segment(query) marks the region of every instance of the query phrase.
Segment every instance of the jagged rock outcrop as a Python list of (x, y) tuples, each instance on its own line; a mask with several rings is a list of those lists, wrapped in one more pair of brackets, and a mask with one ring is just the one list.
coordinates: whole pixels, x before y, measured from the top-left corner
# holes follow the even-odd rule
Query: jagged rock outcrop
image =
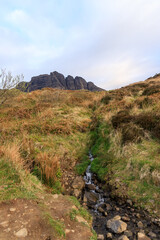
[(61, 89), (72, 90), (79, 90), (83, 89), (91, 91), (100, 91), (104, 90), (100, 88), (95, 85), (91, 82), (86, 82), (86, 80), (81, 77), (78, 77), (78, 76), (74, 78), (71, 76), (70, 75), (65, 78), (64, 75), (61, 74), (55, 71), (53, 72), (51, 72), (50, 75), (46, 74), (33, 77), (32, 78), (30, 82), (23, 82), (18, 84), (17, 88), (21, 90), (26, 92), (28, 91), (30, 92), (39, 89), (45, 88), (45, 87)]

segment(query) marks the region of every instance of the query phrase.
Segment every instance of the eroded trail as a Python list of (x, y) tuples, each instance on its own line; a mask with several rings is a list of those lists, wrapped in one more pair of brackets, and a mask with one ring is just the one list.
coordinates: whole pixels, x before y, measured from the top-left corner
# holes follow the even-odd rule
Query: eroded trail
[[(160, 219), (151, 218), (145, 211), (139, 210), (133, 206), (132, 200), (126, 200), (126, 201), (118, 199), (113, 199), (110, 192), (104, 192), (102, 189), (102, 184), (98, 182), (95, 175), (91, 171), (91, 165), (89, 165), (86, 171), (84, 178), (86, 184), (85, 187), (85, 191), (83, 197), (83, 205), (87, 206), (93, 216), (93, 229), (97, 232), (99, 240), (113, 239), (126, 240), (128, 239), (133, 240), (148, 240), (152, 239), (159, 240), (160, 238)], [(90, 152), (89, 156), (91, 163), (94, 159)]]

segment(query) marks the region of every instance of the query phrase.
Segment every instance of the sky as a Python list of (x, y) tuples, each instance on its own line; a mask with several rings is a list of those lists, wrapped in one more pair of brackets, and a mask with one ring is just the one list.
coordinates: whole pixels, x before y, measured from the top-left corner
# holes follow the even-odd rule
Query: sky
[(118, 88), (134, 82), (143, 80), (160, 72), (160, 30), (159, 26), (160, 22), (160, 0), (74, 0), (0, 0), (0, 68), (12, 72), (13, 75), (24, 74), (24, 81), (30, 81), (31, 77), (56, 71), (65, 75), (80, 76), (86, 79), (86, 81), (92, 81), (97, 85), (107, 90)]

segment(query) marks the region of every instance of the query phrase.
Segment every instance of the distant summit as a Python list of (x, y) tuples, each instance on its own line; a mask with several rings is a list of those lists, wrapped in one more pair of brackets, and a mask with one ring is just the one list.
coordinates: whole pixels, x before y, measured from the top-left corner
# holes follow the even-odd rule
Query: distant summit
[(55, 71), (53, 72), (51, 72), (50, 75), (46, 74), (33, 77), (32, 77), (30, 82), (22, 82), (18, 84), (17, 88), (21, 90), (26, 92), (29, 91), (29, 92), (40, 89), (48, 87), (50, 88), (54, 88), (68, 90), (81, 90), (83, 89), (91, 91), (102, 91), (104, 90), (100, 88), (93, 84), (95, 83), (91, 82), (86, 82), (86, 80), (81, 77), (78, 77), (78, 76), (74, 78), (71, 76), (70, 75), (65, 78), (64, 75), (61, 74)]

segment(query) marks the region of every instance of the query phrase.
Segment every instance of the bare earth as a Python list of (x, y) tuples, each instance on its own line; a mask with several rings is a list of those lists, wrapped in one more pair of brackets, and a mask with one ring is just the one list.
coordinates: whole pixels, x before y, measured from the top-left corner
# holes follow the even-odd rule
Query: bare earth
[(47, 195), (40, 203), (35, 201), (31, 200), (18, 199), (3, 203), (0, 204), (0, 240), (16, 240), (20, 239), (35, 240), (56, 240), (63, 239), (56, 235), (54, 228), (50, 225), (45, 217), (45, 213), (47, 212), (51, 215), (54, 220), (59, 220), (64, 223), (66, 236), (65, 240), (89, 240), (91, 236), (91, 231), (88, 226), (81, 222), (82, 220), (86, 221), (81, 217), (78, 221), (70, 219), (69, 212), (75, 207), (71, 201), (69, 201), (67, 197), (62, 195)]

